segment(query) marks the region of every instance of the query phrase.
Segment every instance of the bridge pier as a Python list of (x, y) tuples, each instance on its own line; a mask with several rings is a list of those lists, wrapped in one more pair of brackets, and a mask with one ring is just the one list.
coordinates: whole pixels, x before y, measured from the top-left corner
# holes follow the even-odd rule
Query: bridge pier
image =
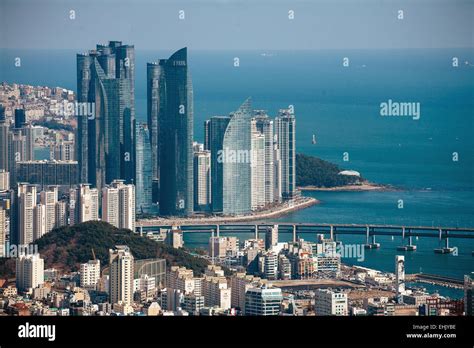
[(255, 231), (255, 238), (257, 241), (258, 237), (258, 225), (256, 224), (254, 225)]
[(334, 241), (334, 227), (332, 224), (330, 227), (330, 239)]
[[(453, 253), (456, 248), (452, 247), (449, 246), (449, 236), (448, 238), (449, 232), (447, 231), (445, 231), (445, 236), (446, 234), (445, 240), (445, 244), (444, 248), (438, 248), (434, 249), (435, 254), (436, 253), (443, 254), (448, 254)], [(442, 229), (439, 229), (440, 233), (439, 231), (440, 241), (441, 239), (442, 233)]]
[[(415, 246), (417, 245), (413, 245), (412, 241), (412, 237), (411, 234), (408, 238), (408, 245), (404, 245), (397, 247), (397, 250), (400, 251), (415, 251), (417, 247)], [(403, 226), (402, 231), (403, 241), (405, 238), (405, 226), (404, 228)], [(411, 232), (411, 229), (409, 229), (409, 232)]]
[(220, 237), (220, 225), (218, 224), (216, 224), (216, 236), (219, 237)]
[[(372, 236), (370, 236), (370, 228), (367, 224), (366, 229), (366, 243), (364, 246), (365, 249), (376, 249), (380, 248), (380, 243), (376, 243), (375, 236), (375, 234), (372, 234)], [(370, 242), (368, 241), (371, 240)]]

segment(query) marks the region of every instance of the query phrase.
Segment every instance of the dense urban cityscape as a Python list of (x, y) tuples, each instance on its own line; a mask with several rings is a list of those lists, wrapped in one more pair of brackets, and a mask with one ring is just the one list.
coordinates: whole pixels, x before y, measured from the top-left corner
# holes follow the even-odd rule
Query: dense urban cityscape
[[(15, 261), (13, 274), (0, 274), (0, 310), (2, 315), (81, 316), (99, 315), (228, 316), (312, 316), (473, 315), (473, 275), (466, 275), (463, 283), (437, 276), (405, 275), (405, 256), (396, 255), (392, 273), (343, 264), (341, 257), (364, 258), (364, 249), (380, 247), (374, 240), (363, 245), (343, 244), (332, 235), (317, 234), (317, 242), (306, 241), (295, 234), (292, 241), (279, 241), (279, 225), (264, 226), (262, 239), (255, 226), (255, 238), (240, 240), (234, 236), (220, 236), (219, 225), (212, 227), (207, 250), (186, 248), (178, 220), (185, 219), (202, 223), (250, 216), (256, 221), (265, 214), (315, 203), (296, 188), (296, 113), (293, 105), (282, 106), (273, 120), (265, 110), (254, 110), (250, 98), (228, 115), (213, 116), (204, 122), (204, 144), (193, 141), (193, 87), (188, 66), (187, 48), (178, 49), (170, 58), (147, 64), (147, 123), (137, 123), (135, 115), (135, 46), (113, 41), (77, 56), (77, 93), (58, 87), (46, 87), (1, 83), (0, 95), (0, 257)], [(93, 225), (98, 220), (110, 224), (116, 233), (124, 233), (178, 250), (190, 260), (186, 265), (163, 258), (136, 258), (133, 245), (107, 245), (108, 254), (98, 259), (93, 247), (73, 262), (58, 252), (45, 260), (37, 245), (50, 234), (69, 235), (70, 231), (101, 229), (104, 225)], [(406, 283), (418, 281), (464, 289), (464, 299), (450, 299)], [(162, 226), (144, 233), (143, 226), (159, 215)], [(35, 160), (36, 148), (49, 149), (49, 159)], [(446, 247), (439, 252), (452, 253), (446, 238)], [(411, 241), (403, 250), (416, 250)]]

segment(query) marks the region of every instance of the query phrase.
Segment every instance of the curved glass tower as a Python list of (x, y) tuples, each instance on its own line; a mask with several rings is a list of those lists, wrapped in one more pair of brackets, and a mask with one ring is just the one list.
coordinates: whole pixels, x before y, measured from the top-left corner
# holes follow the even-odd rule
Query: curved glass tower
[(190, 215), (193, 210), (193, 153), (192, 149), (193, 133), (193, 93), (192, 84), (187, 62), (187, 48), (183, 48), (175, 52), (168, 60), (161, 60), (157, 63), (148, 63), (147, 68), (148, 103), (148, 123), (150, 127), (150, 138), (152, 149), (153, 175), (159, 180), (159, 203), (161, 215), (176, 216)]
[(77, 146), (76, 152), (79, 165), (79, 182), (84, 183), (90, 183), (97, 188), (101, 188), (117, 179), (122, 179), (129, 183), (135, 183), (135, 123), (134, 90), (135, 63), (134, 58), (134, 47), (117, 41), (112, 41), (107, 45), (97, 45), (96, 50), (92, 50), (85, 54), (77, 54), (77, 99), (79, 103), (87, 103), (87, 108), (93, 109), (93, 115), (77, 114), (78, 123)]
[(251, 124), (252, 114), (250, 97), (240, 107), (240, 108), (232, 114), (224, 136), (222, 157), (221, 155), (219, 160), (223, 162), (223, 213), (226, 215), (236, 215), (248, 213), (251, 211), (251, 130)]

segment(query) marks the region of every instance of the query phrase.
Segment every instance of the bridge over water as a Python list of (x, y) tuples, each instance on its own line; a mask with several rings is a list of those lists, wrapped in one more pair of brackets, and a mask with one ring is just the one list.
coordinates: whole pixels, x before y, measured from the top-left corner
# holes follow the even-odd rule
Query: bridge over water
[[(234, 234), (245, 233), (253, 233), (257, 239), (260, 233), (264, 233), (273, 226), (278, 225), (278, 233), (292, 233), (292, 241), (296, 242), (299, 236), (307, 234), (322, 234), (337, 241), (337, 237), (341, 235), (358, 235), (365, 236), (366, 240), (366, 246), (370, 248), (376, 248), (380, 246), (376, 241), (376, 236), (394, 236), (409, 240), (407, 246), (414, 248), (405, 250), (414, 250), (417, 248), (412, 243), (412, 237), (433, 238), (437, 238), (445, 243), (445, 249), (435, 249), (443, 253), (450, 252), (449, 241), (452, 238), (463, 239), (474, 239), (474, 228), (430, 226), (413, 226), (391, 225), (363, 224), (330, 224), (265, 222), (267, 223), (243, 223), (193, 224), (174, 226), (184, 233), (207, 233), (217, 237), (222, 233), (230, 233)], [(169, 229), (173, 226), (163, 225), (148, 226), (137, 226), (137, 233), (158, 232), (160, 228)]]

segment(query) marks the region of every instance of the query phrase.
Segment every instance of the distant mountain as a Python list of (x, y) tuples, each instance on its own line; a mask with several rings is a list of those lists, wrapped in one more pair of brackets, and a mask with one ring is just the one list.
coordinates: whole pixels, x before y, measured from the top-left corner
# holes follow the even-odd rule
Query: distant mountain
[[(101, 261), (101, 266), (107, 266), (109, 261), (109, 250), (118, 245), (128, 245), (135, 259), (158, 258), (166, 259), (167, 266), (178, 265), (192, 269), (196, 275), (202, 275), (208, 264), (206, 260), (192, 256), (180, 249), (176, 249), (169, 246), (135, 234), (129, 230), (116, 228), (105, 222), (93, 221), (55, 229), (35, 242), (38, 246), (39, 252), (45, 262), (45, 268), (53, 267), (66, 272), (77, 271), (80, 264), (92, 259), (92, 248), (97, 258)], [(0, 277), (12, 276), (12, 270), (14, 273), (14, 260), (0, 263)]]
[(344, 170), (337, 165), (321, 159), (312, 156), (301, 154), (296, 154), (296, 185), (299, 187), (309, 186), (324, 187), (335, 187), (355, 184), (359, 181), (365, 181), (362, 177), (347, 175), (340, 175), (339, 173)]

